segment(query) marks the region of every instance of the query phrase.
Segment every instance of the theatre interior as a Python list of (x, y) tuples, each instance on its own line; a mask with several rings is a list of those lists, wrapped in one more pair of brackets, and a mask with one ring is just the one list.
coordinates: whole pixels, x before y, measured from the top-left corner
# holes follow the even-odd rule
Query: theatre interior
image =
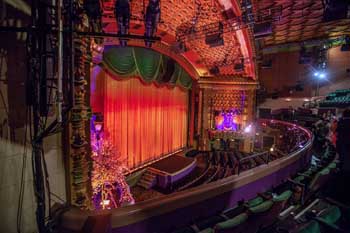
[(0, 232), (9, 233), (350, 233), (350, 0), (50, 0), (0, 0)]

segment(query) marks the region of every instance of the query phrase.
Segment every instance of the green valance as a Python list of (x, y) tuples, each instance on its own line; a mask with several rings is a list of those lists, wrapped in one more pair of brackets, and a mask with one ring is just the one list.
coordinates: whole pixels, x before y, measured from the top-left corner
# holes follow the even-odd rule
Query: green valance
[(108, 46), (104, 48), (103, 59), (103, 63), (105, 67), (117, 75), (122, 78), (126, 78), (138, 75), (147, 83), (156, 82), (159, 84), (167, 84), (173, 86), (178, 85), (189, 90), (192, 86), (192, 79), (190, 76), (180, 65), (170, 58), (150, 49), (138, 47), (126, 47)]

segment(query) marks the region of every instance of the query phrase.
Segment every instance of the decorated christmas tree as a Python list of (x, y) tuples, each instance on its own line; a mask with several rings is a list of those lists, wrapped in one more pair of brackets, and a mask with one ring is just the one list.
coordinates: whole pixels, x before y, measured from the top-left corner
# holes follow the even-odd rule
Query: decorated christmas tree
[(92, 143), (92, 155), (93, 163), (92, 178), (93, 198), (96, 209), (107, 209), (116, 208), (121, 206), (133, 204), (134, 200), (132, 196), (124, 175), (128, 170), (121, 156), (110, 141), (100, 135), (96, 135), (96, 133), (92, 132), (91, 145)]

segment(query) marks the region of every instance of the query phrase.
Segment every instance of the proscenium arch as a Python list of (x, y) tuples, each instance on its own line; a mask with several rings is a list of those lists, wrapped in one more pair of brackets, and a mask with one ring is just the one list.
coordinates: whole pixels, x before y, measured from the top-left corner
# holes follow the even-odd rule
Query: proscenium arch
[[(163, 55), (167, 56), (172, 59), (180, 65), (190, 76), (194, 81), (199, 80), (200, 77), (206, 75), (206, 77), (209, 73), (206, 67), (204, 66), (196, 66), (190, 61), (185, 57), (182, 54), (174, 52), (170, 46), (166, 43), (157, 41), (153, 43), (151, 48), (146, 47), (143, 40), (132, 40), (132, 39), (128, 41), (128, 46), (133, 47), (138, 47), (150, 49)], [(118, 46), (120, 41), (116, 38), (107, 39), (109, 40), (104, 43), (104, 46), (108, 46), (113, 45)]]
[[(157, 36), (161, 36), (161, 41), (153, 43), (152, 49), (157, 51), (172, 58), (196, 80), (203, 76), (210, 76), (209, 67), (203, 63), (202, 59), (198, 53), (190, 45), (187, 52), (181, 53), (175, 52), (172, 48), (176, 43), (175, 32), (171, 31), (171, 32), (158, 28)], [(240, 45), (240, 50), (243, 57), (247, 58), (248, 62), (245, 67), (245, 76), (251, 77), (256, 80), (257, 75), (255, 67), (255, 50), (252, 32), (248, 29), (244, 28), (236, 31), (236, 35)], [(214, 0), (221, 5), (221, 10), (217, 11), (219, 15), (224, 11), (231, 10), (237, 17), (242, 15), (239, 0)], [(144, 25), (141, 21), (130, 21), (130, 34), (143, 35), (145, 30)], [(105, 17), (104, 22), (104, 29), (106, 32), (115, 33), (117, 32), (117, 25), (115, 19)], [(129, 40), (128, 45), (134, 46), (145, 47), (143, 40)], [(118, 38), (108, 39), (104, 41), (110, 41), (115, 45), (119, 44)]]

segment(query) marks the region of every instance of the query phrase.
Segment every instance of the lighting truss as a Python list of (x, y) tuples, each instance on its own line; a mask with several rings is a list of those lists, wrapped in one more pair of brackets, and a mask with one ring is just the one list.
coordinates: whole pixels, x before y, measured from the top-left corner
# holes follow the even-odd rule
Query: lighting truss
[(220, 29), (218, 25), (223, 24), (223, 33), (233, 32), (241, 29), (251, 27), (255, 24), (259, 24), (261, 23), (279, 21), (282, 16), (282, 5), (279, 5), (269, 9), (258, 10), (257, 14), (251, 16), (255, 19), (247, 22), (245, 19), (247, 16), (242, 17), (237, 17), (223, 21), (219, 21), (204, 25), (200, 26), (197, 26), (191, 22), (186, 23), (177, 27), (176, 32), (176, 36), (177, 40), (182, 41), (189, 41), (198, 39), (202, 38), (206, 36), (220, 33)]

